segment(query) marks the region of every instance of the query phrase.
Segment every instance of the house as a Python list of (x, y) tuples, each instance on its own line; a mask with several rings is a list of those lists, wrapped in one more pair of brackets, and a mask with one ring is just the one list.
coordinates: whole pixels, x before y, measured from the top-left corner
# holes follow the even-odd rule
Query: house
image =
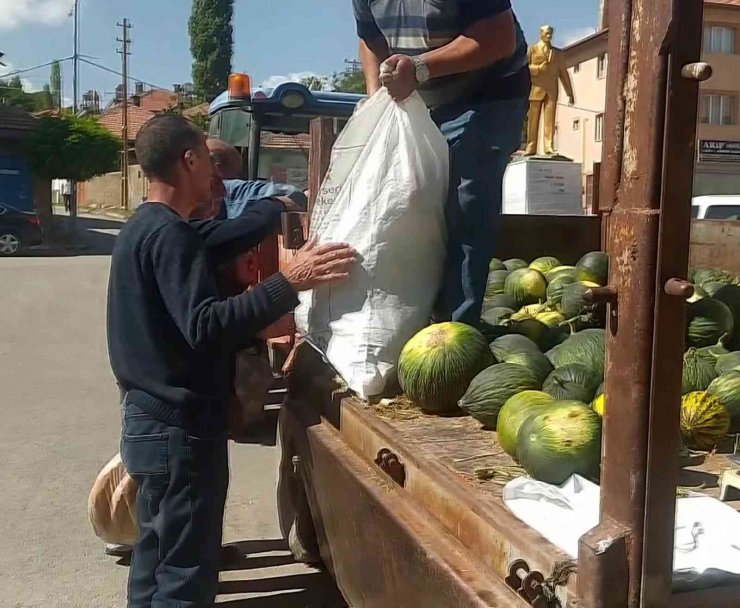
[[(705, 0), (703, 52), (702, 59), (713, 66), (713, 77), (700, 84), (700, 101), (697, 128), (697, 162), (695, 167), (694, 194), (740, 194), (740, 41), (737, 34), (740, 29), (740, 0)], [(601, 162), (604, 131), (604, 117), (606, 90), (608, 31), (603, 18), (597, 32), (563, 48), (575, 92), (576, 102), (573, 108), (561, 102), (558, 112), (556, 136), (559, 152), (583, 165), (584, 187), (592, 173), (594, 162)], [(561, 99), (565, 99), (565, 92), (561, 90)]]
[[(128, 126), (129, 208), (134, 209), (148, 195), (148, 183), (136, 159), (133, 145), (138, 132), (145, 123), (157, 114), (178, 105), (178, 96), (173, 92), (159, 89), (145, 90), (141, 83), (137, 83), (133, 95), (130, 96), (127, 108)], [(122, 174), (120, 170), (93, 179), (83, 184), (78, 184), (78, 206), (83, 207), (101, 207), (120, 206)], [(123, 108), (122, 102), (118, 98), (101, 113), (100, 123), (118, 137), (122, 138)]]
[(51, 214), (51, 182), (47, 179), (42, 179), (34, 175), (23, 155), (23, 145), (34, 128), (37, 121), (32, 115), (16, 107), (0, 104), (0, 201), (24, 211), (36, 211), (47, 221)]

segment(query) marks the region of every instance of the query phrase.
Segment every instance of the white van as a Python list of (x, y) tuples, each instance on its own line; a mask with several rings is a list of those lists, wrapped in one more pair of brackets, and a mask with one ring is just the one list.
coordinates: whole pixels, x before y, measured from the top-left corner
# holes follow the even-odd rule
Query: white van
[(740, 195), (706, 195), (694, 197), (692, 201), (692, 218), (697, 219), (730, 220), (740, 220)]

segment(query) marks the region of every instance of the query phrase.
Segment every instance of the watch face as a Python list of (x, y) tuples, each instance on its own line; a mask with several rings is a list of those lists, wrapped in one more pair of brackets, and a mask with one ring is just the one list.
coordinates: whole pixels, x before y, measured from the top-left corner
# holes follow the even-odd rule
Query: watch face
[(415, 66), (416, 78), (419, 83), (422, 83), (428, 81), (430, 77), (429, 69), (422, 59), (414, 59)]

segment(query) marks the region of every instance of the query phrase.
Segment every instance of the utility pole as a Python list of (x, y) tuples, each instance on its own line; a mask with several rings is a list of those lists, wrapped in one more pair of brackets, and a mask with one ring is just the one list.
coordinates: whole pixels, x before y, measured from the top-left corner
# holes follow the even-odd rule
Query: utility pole
[[(75, 0), (73, 12), (74, 25), (73, 32), (74, 39), (73, 66), (73, 110), (75, 117), (78, 112), (79, 84), (79, 26), (80, 22), (79, 17), (79, 0)], [(77, 206), (78, 200), (77, 183), (71, 179), (70, 216), (70, 230), (72, 235), (76, 237), (77, 231)]]
[(128, 210), (129, 206), (129, 182), (128, 143), (129, 139), (128, 118), (128, 71), (129, 45), (131, 41), (129, 37), (129, 32), (131, 26), (127, 19), (123, 19), (123, 22), (118, 24), (122, 29), (122, 38), (117, 38), (117, 41), (121, 43), (122, 47), (118, 52), (122, 55), (122, 148), (121, 171), (121, 206), (124, 210)]

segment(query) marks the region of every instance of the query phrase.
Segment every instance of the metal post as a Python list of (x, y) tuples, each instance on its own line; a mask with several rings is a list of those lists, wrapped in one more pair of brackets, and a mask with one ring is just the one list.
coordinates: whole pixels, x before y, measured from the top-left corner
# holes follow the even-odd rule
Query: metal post
[(258, 114), (252, 112), (251, 119), (249, 137), (248, 160), (248, 179), (254, 180), (259, 178), (259, 170), (261, 139), (261, 119)]
[(123, 45), (119, 52), (122, 56), (122, 145), (121, 168), (121, 207), (125, 210), (129, 210), (129, 169), (128, 156), (129, 152), (128, 145), (129, 139), (128, 116), (128, 67), (129, 47), (130, 41), (128, 33), (131, 26), (125, 17), (122, 23), (117, 24), (122, 28), (122, 38), (116, 39)]
[[(602, 195), (606, 208), (611, 208), (609, 248), (611, 266), (610, 291), (617, 295), (610, 303), (607, 356), (606, 391), (608, 403), (605, 418), (604, 447), (601, 487), (601, 523), (580, 542), (579, 563), (591, 576), (579, 578), (579, 594), (584, 605), (596, 608), (621, 605), (632, 608), (670, 605), (671, 579), (676, 478), (671, 468), (676, 461), (678, 412), (681, 372), (677, 359), (680, 347), (664, 362), (655, 363), (665, 375), (653, 377), (655, 354), (654, 339), (660, 342), (666, 332), (673, 334), (668, 340), (680, 341), (683, 333), (681, 300), (672, 303), (680, 310), (667, 324), (656, 312), (664, 305), (658, 272), (684, 264), (680, 256), (668, 262), (659, 259), (659, 232), (662, 236), (660, 251), (667, 254), (670, 217), (663, 222), (661, 204), (674, 179), (683, 187), (693, 168), (693, 158), (682, 150), (684, 146), (693, 151), (693, 133), (683, 129), (666, 138), (666, 124), (674, 125), (678, 115), (666, 118), (666, 104), (695, 108), (690, 130), (695, 128), (696, 89), (674, 88), (676, 73), (669, 58), (672, 46), (685, 43), (673, 37), (677, 30), (689, 35), (692, 54), (696, 36), (701, 36), (702, 20), (696, 17), (694, 4), (702, 0), (613, 0), (609, 6), (609, 51), (610, 69), (607, 88), (607, 137), (602, 178)], [(666, 162), (663, 152), (668, 141), (683, 151)], [(622, 560), (626, 569), (605, 577), (606, 570)], [(689, 214), (687, 192), (672, 192), (687, 204), (684, 213)], [(680, 4), (693, 6), (685, 12), (673, 11)], [(672, 246), (688, 248), (688, 237)], [(605, 595), (598, 581), (608, 585), (609, 593)]]
[[(74, 27), (73, 33), (74, 39), (73, 62), (73, 112), (76, 117), (78, 113), (79, 84), (79, 0), (75, 0), (73, 9)], [(70, 205), (70, 232), (74, 237), (77, 233), (77, 213), (78, 193), (76, 180), (71, 180)]]

